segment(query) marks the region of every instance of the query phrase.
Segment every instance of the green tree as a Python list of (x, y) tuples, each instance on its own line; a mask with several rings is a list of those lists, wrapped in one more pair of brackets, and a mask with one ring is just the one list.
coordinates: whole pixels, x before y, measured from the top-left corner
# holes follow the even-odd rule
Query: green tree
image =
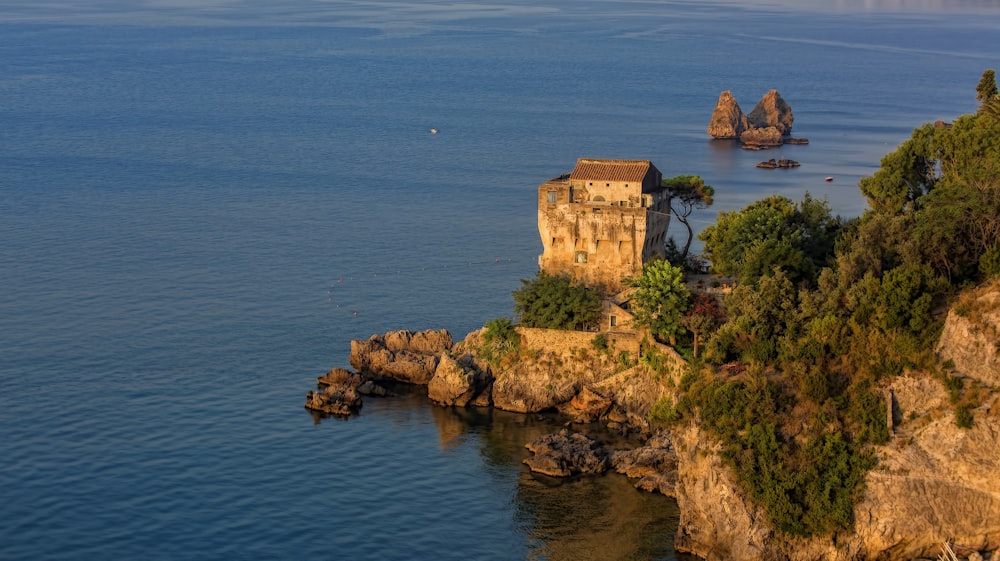
[(680, 175), (662, 180), (662, 186), (667, 188), (671, 198), (670, 203), (671, 212), (687, 230), (687, 239), (683, 248), (680, 253), (680, 261), (676, 264), (683, 264), (688, 254), (694, 236), (692, 227), (689, 222), (689, 217), (694, 210), (707, 208), (713, 204), (714, 188), (706, 184), (700, 176)]
[(828, 203), (813, 198), (807, 194), (799, 205), (784, 196), (773, 195), (754, 202), (739, 211), (720, 212), (715, 225), (705, 228), (698, 238), (705, 242), (705, 254), (711, 263), (713, 270), (721, 274), (735, 277), (743, 284), (755, 284), (760, 278), (771, 275), (776, 270), (781, 269), (794, 281), (812, 281), (817, 271), (833, 254), (834, 242), (842, 222), (830, 216)]
[(986, 102), (992, 100), (998, 96), (998, 89), (996, 81), (995, 70), (991, 69), (987, 69), (983, 73), (976, 89), (977, 93), (976, 99), (980, 102)]
[(934, 128), (928, 125), (915, 131), (911, 138), (902, 143), (898, 148), (881, 159), (880, 168), (871, 176), (862, 178), (858, 185), (871, 207), (876, 213), (895, 214), (916, 209), (919, 198), (931, 190), (936, 180), (935, 169), (935, 162), (931, 154), (930, 141)]
[(735, 356), (747, 362), (766, 363), (775, 360), (782, 340), (795, 337), (800, 327), (798, 313), (798, 293), (788, 276), (778, 269), (772, 275), (760, 279), (758, 284), (741, 284), (724, 298), (723, 304), (729, 318), (711, 340), (711, 359), (721, 362)]
[(538, 271), (534, 280), (521, 279), (522, 287), (514, 291), (515, 311), (519, 316), (521, 324), (527, 327), (570, 330), (583, 330), (596, 326), (600, 320), (600, 299), (597, 294), (578, 284), (574, 284), (569, 278)]
[(656, 339), (673, 341), (677, 333), (683, 329), (681, 319), (688, 306), (690, 292), (685, 283), (682, 269), (664, 260), (656, 260), (645, 263), (639, 276), (624, 280), (625, 284), (633, 288), (630, 303), (630, 310), (633, 315), (633, 323), (638, 326), (647, 328)]

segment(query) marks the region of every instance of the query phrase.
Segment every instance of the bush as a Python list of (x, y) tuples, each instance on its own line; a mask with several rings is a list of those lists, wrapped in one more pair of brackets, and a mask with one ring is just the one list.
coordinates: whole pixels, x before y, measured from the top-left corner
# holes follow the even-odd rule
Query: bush
[(595, 350), (600, 352), (607, 353), (610, 351), (608, 337), (602, 333), (595, 336), (591, 341), (591, 343)]
[(651, 409), (648, 415), (648, 420), (655, 425), (672, 425), (677, 423), (684, 417), (675, 405), (673, 398), (666, 396), (656, 402)]
[(478, 354), (492, 366), (497, 367), (504, 357), (516, 351), (520, 345), (520, 336), (510, 320), (506, 318), (496, 318), (486, 322), (483, 337), (483, 344)]
[(979, 271), (984, 279), (990, 278), (996, 276), (1000, 276), (1000, 243), (996, 243), (989, 248), (980, 256), (979, 263)]
[(970, 406), (968, 405), (961, 405), (955, 408), (955, 422), (958, 427), (964, 429), (970, 429), (973, 425), (973, 418)]
[(600, 320), (600, 297), (580, 284), (574, 284), (569, 278), (538, 271), (535, 280), (521, 280), (522, 288), (513, 292), (515, 312), (519, 315), (521, 324), (527, 327), (570, 330), (584, 330), (597, 326)]

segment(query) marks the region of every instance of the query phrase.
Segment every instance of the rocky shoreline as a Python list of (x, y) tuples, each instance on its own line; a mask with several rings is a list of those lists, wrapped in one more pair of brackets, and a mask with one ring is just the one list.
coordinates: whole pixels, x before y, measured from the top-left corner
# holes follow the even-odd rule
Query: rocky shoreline
[[(392, 395), (393, 384), (426, 385), (429, 400), (439, 406), (488, 407), (524, 413), (558, 410), (567, 420), (564, 429), (525, 443), (532, 455), (524, 461), (530, 470), (551, 477), (595, 476), (613, 471), (629, 477), (638, 489), (676, 497), (681, 514), (674, 548), (712, 561), (813, 560), (850, 561), (869, 559), (896, 561), (937, 558), (944, 543), (957, 544), (960, 557), (975, 561), (1000, 558), (1000, 490), (997, 459), (1000, 455), (1000, 399), (995, 396), (976, 411), (973, 429), (957, 429), (944, 387), (933, 376), (916, 374), (892, 378), (882, 387), (895, 409), (907, 412), (907, 421), (893, 421), (894, 440), (877, 450), (880, 467), (869, 474), (865, 492), (855, 508), (853, 531), (805, 539), (774, 533), (762, 508), (751, 501), (719, 454), (719, 445), (695, 423), (659, 430), (647, 420), (653, 405), (663, 396), (673, 395), (686, 364), (668, 347), (661, 348), (669, 374), (655, 376), (644, 366), (620, 357), (638, 356), (639, 342), (623, 335), (612, 340), (610, 353), (590, 344), (595, 334), (518, 328), (522, 350), (508, 360), (492, 364), (476, 355), (482, 344), (482, 330), (455, 344), (447, 331), (396, 331), (352, 342), (350, 362), (354, 372), (336, 367), (317, 379), (318, 390), (307, 392), (306, 408), (325, 415), (351, 415), (361, 410), (363, 399)], [(956, 365), (988, 363), (979, 347), (962, 346), (963, 318), (950, 318), (940, 345)], [(614, 448), (586, 434), (596, 424), (634, 439), (629, 448)], [(995, 378), (985, 376), (981, 382), (991, 386)]]

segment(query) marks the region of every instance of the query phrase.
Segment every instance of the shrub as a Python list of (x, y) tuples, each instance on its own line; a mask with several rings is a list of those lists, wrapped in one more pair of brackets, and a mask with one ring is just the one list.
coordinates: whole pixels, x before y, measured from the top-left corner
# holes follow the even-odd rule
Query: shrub
[(970, 429), (973, 425), (973, 418), (970, 406), (963, 404), (955, 408), (955, 422), (958, 427), (964, 429)]
[(496, 318), (486, 322), (483, 337), (483, 344), (479, 351), (480, 356), (493, 366), (498, 367), (502, 359), (518, 349), (520, 345), (520, 336), (510, 320), (506, 318)]

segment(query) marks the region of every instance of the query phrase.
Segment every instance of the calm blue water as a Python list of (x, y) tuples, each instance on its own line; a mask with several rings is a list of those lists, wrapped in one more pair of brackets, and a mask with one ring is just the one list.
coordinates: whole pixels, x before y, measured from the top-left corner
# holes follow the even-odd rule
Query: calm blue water
[[(535, 271), (538, 251), (534, 190), (541, 181), (571, 169), (577, 157), (649, 158), (667, 175), (698, 173), (717, 189), (717, 203), (700, 221), (770, 193), (826, 196), (836, 212), (853, 217), (864, 209), (855, 183), (918, 124), (973, 111), (979, 74), (1000, 62), (1000, 12), (993, 2), (719, 2), (512, 1), (492, 4), (234, 1), (122, 2), (0, 2), (0, 559), (671, 559), (677, 506), (666, 498), (641, 494), (618, 476), (556, 484), (531, 477), (520, 463), (525, 441), (554, 428), (555, 420), (429, 407), (421, 396), (367, 401), (360, 417), (317, 422), (301, 406), (317, 375), (348, 362), (349, 340), (392, 329), (448, 328), (458, 339), (490, 318), (511, 314), (510, 292)], [(812, 141), (779, 152), (803, 163), (797, 170), (756, 170), (752, 164), (780, 153), (751, 153), (709, 140), (704, 131), (720, 90), (731, 89), (746, 111), (771, 87), (780, 91), (796, 115), (795, 133)]]

